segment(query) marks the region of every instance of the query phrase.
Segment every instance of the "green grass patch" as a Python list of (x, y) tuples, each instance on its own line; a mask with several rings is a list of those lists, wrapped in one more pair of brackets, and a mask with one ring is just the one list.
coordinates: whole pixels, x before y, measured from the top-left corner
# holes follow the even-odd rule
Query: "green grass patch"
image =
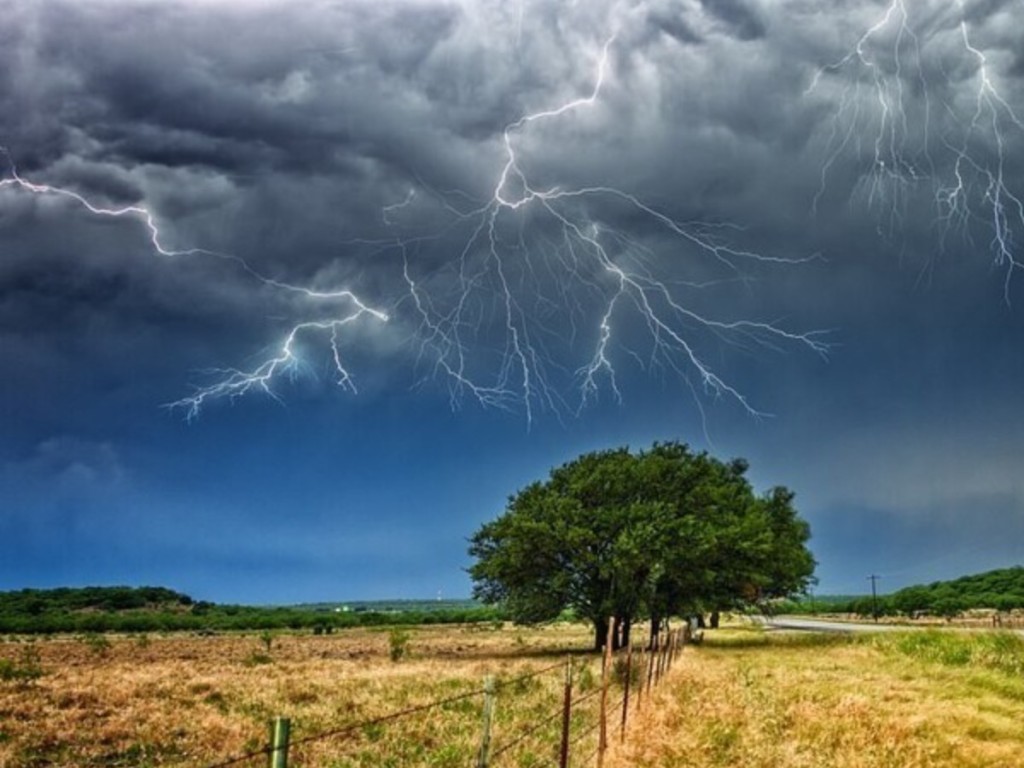
[(873, 643), (883, 650), (899, 653), (923, 661), (953, 667), (982, 668), (1014, 676), (1024, 675), (1024, 637), (1006, 632), (967, 633), (943, 631), (922, 631), (895, 634), (873, 638)]
[(704, 645), (711, 648), (733, 649), (756, 648), (795, 648), (826, 647), (850, 644), (856, 640), (850, 635), (839, 633), (829, 633), (805, 631), (791, 632), (767, 631), (760, 628), (736, 629), (722, 630), (705, 635)]

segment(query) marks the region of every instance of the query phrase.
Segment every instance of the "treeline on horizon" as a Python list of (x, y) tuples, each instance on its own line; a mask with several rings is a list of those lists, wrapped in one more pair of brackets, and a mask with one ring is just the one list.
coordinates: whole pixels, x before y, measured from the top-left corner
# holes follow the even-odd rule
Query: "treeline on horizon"
[(348, 610), (337, 610), (338, 604), (278, 607), (227, 605), (195, 600), (189, 596), (166, 588), (117, 586), (45, 589), (26, 589), (0, 593), (0, 633), (34, 634), (113, 632), (137, 632), (275, 630), (311, 630), (315, 632), (330, 632), (336, 629), (370, 626), (486, 622), (504, 620), (500, 608), (483, 606), (470, 601), (375, 601), (351, 603)]
[(878, 615), (885, 616), (929, 614), (944, 617), (953, 617), (971, 609), (990, 609), (1002, 612), (1024, 609), (1024, 565), (970, 575), (947, 581), (938, 581), (925, 585), (914, 585), (873, 599), (871, 595), (851, 596), (820, 596), (781, 601), (773, 607), (776, 613), (852, 613), (864, 616)]

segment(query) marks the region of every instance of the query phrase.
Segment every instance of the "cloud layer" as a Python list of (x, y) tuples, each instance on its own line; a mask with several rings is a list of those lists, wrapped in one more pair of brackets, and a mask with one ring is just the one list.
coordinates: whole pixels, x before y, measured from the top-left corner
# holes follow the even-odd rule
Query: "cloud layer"
[[(686, 412), (686, 435), (699, 442), (740, 429), (732, 449), (797, 469), (817, 508), (928, 510), (995, 493), (1001, 510), (1024, 514), (1011, 458), (1019, 445), (1009, 425), (1021, 415), (1020, 274), (1024, 226), (1024, 27), (1012, 2), (829, 3), (816, 0), (652, 0), (648, 2), (312, 2), (308, 3), (12, 1), (0, 34), (0, 179), (0, 341), (8, 372), (0, 388), (7, 428), (0, 441), (4, 465), (61, 477), (69, 470), (43, 457), (93, 454), (96, 479), (124, 466), (127, 443), (161, 454), (140, 423), (163, 422), (156, 407), (280, 360), (266, 387), (297, 413), (327, 398), (343, 409), (410, 409), (488, 405), (513, 410), (517, 424), (600, 417), (609, 404), (651, 426), (644, 435), (669, 436), (649, 412)], [(74, 199), (12, 182), (20, 179), (66, 189), (108, 209), (138, 206), (152, 213), (168, 256), (156, 252), (143, 215), (96, 216)], [(242, 423), (227, 401), (260, 420), (263, 405), (230, 397), (264, 389), (229, 388), (209, 418)], [(771, 448), (749, 429), (751, 410), (781, 414)], [(963, 401), (972, 415), (942, 432), (942, 417)], [(822, 480), (831, 461), (850, 469), (835, 483)], [(959, 466), (949, 444), (977, 445)], [(46, 495), (17, 491), (26, 510)], [(332, 393), (339, 380), (361, 394)]]

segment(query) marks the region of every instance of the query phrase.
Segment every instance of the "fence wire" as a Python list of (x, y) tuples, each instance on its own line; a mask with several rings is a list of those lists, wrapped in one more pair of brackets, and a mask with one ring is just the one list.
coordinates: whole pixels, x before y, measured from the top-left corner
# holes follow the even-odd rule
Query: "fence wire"
[[(472, 698), (484, 696), (489, 691), (481, 686), (466, 692), (398, 710), (381, 716), (343, 725), (293, 740), (287, 746), (279, 747), (269, 745), (210, 764), (204, 768), (225, 768), (258, 758), (267, 758), (275, 753), (316, 742), (347, 736), (374, 726), (381, 725)], [(651, 682), (659, 682), (671, 666), (678, 650), (675, 641), (656, 642), (646, 659), (641, 658), (637, 665), (626, 670), (627, 677), (621, 684), (636, 688), (638, 699), (646, 685), (650, 691)], [(512, 738), (490, 752), (489, 761), (496, 761), (568, 715), (562, 704), (554, 711), (540, 719), (529, 723)], [(573, 669), (569, 661), (560, 662), (508, 679), (494, 681), (490, 695), (558, 670)], [(584, 694), (569, 698), (569, 711), (575, 714), (579, 705), (591, 700), (604, 690), (603, 682)], [(570, 748), (577, 745), (601, 726), (600, 711), (594, 721), (571, 737), (567, 743)], [(583, 666), (593, 671), (594, 666), (610, 680), (615, 674), (615, 663), (626, 657), (624, 652), (614, 656), (608, 669), (603, 669), (604, 658)], [(627, 696), (626, 692), (606, 709), (606, 713), (621, 710), (624, 727)], [(635, 683), (629, 678), (635, 668), (639, 670), (639, 680)], [(583, 763), (586, 763), (598, 753), (602, 746), (601, 742)]]

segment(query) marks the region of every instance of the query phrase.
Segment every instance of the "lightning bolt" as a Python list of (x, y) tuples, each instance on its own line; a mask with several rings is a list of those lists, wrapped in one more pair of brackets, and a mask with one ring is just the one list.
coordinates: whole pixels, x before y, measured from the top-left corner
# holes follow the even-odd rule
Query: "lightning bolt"
[[(972, 247), (971, 223), (985, 223), (990, 233), (989, 249), (997, 266), (1005, 269), (1004, 298), (1009, 303), (1012, 277), (1022, 265), (1019, 242), (1024, 226), (1023, 194), (1012, 189), (1006, 171), (1010, 131), (1024, 136), (1024, 123), (1000, 91), (986, 54), (973, 43), (965, 3), (957, 0), (942, 12), (927, 14), (915, 25), (903, 0), (893, 0), (844, 57), (816, 71), (804, 96), (824, 90), (835, 103), (818, 190), (810, 206), (816, 212), (837, 162), (846, 154), (862, 155), (861, 134), (873, 135), (869, 166), (857, 182), (868, 203), (889, 220), (878, 232), (889, 237), (901, 228), (903, 212), (914, 187), (931, 188), (941, 247), (954, 229), (960, 231)], [(958, 68), (969, 70), (974, 95), (966, 109), (955, 99), (957, 85), (942, 61), (945, 45), (954, 45), (963, 53)], [(940, 130), (943, 118), (954, 127)], [(932, 59), (928, 45), (937, 51)], [(954, 94), (942, 94), (943, 86)]]
[(153, 252), (163, 257), (208, 256), (233, 262), (247, 274), (265, 286), (296, 295), (311, 303), (337, 305), (341, 308), (330, 319), (305, 321), (295, 324), (270, 356), (248, 371), (232, 368), (209, 371), (217, 379), (210, 385), (198, 388), (193, 394), (168, 404), (167, 408), (183, 410), (188, 420), (194, 419), (208, 402), (221, 398), (233, 399), (254, 391), (261, 391), (279, 400), (272, 384), (284, 374), (295, 374), (299, 361), (295, 349), (297, 339), (304, 334), (319, 334), (327, 337), (338, 386), (356, 392), (354, 378), (343, 362), (339, 334), (348, 327), (365, 316), (386, 323), (389, 319), (388, 314), (369, 305), (348, 289), (323, 291), (284, 282), (262, 275), (239, 256), (200, 248), (173, 249), (165, 245), (155, 216), (150, 209), (140, 205), (113, 207), (104, 206), (71, 189), (28, 180), (20, 175), (6, 148), (0, 147), (0, 153), (6, 156), (10, 166), (10, 177), (0, 179), (0, 190), (11, 189), (42, 196), (52, 196), (65, 199), (100, 217), (137, 219), (145, 225)]
[[(528, 156), (522, 146), (533, 129), (563, 124), (598, 105), (608, 81), (614, 34), (600, 47), (590, 92), (550, 108), (528, 113), (507, 124), (500, 133), (501, 157), (490, 199), (461, 212), (447, 196), (439, 195), (445, 208), (453, 213), (448, 229), (465, 231), (455, 262), (443, 279), (417, 277), (412, 258), (422, 241), (397, 239), (410, 303), (420, 325), (420, 353), (447, 382), (453, 406), (467, 393), (485, 405), (507, 408), (520, 403), (530, 424), (537, 410), (579, 413), (607, 387), (614, 400), (623, 400), (614, 359), (623, 353), (645, 368), (678, 375), (693, 394), (703, 420), (702, 395), (733, 400), (754, 417), (763, 415), (735, 385), (715, 370), (694, 339), (702, 334), (742, 346), (796, 344), (824, 356), (829, 349), (820, 332), (791, 332), (773, 323), (715, 318), (688, 305), (681, 294), (702, 288), (700, 281), (670, 281), (657, 276), (665, 259), (681, 269), (688, 253), (709, 261), (731, 279), (744, 280), (744, 263), (795, 264), (811, 260), (773, 257), (730, 245), (725, 235), (737, 228), (727, 224), (680, 221), (622, 189), (601, 185), (572, 188), (541, 185), (527, 166)], [(671, 244), (654, 250), (589, 211), (606, 207), (611, 215), (630, 216), (656, 228)], [(489, 375), (482, 375), (469, 353), (491, 311), (496, 318), (497, 342)], [(577, 366), (566, 369), (559, 341), (572, 351), (582, 335), (589, 351)], [(635, 319), (646, 332), (642, 353), (628, 341), (634, 330), (622, 325)], [(575, 403), (566, 400), (556, 380), (560, 374), (574, 380)], [(545, 292), (544, 286), (554, 286), (554, 297)]]
[[(624, 400), (618, 365), (626, 357), (644, 371), (682, 382), (691, 393), (703, 421), (705, 400), (728, 399), (756, 418), (765, 415), (711, 359), (724, 343), (748, 351), (796, 346), (825, 357), (829, 349), (821, 331), (794, 332), (772, 321), (724, 318), (702, 306), (701, 292), (735, 283), (750, 285), (752, 268), (802, 264), (817, 257), (787, 258), (760, 253), (732, 243), (740, 228), (728, 223), (683, 220), (620, 187), (601, 184), (570, 186), (542, 182), (533, 148), (557, 152), (561, 145), (549, 135), (560, 130), (580, 129), (585, 116), (599, 112), (611, 78), (611, 63), (616, 38), (612, 34), (595, 53), (592, 83), (584, 94), (520, 116), (496, 132), (495, 172), (487, 199), (477, 200), (461, 190), (439, 192), (418, 181), (400, 201), (381, 208), (381, 222), (394, 229), (420, 206), (439, 204), (446, 218), (440, 231), (373, 244), (398, 253), (405, 290), (393, 305), (413, 325), (418, 362), (445, 383), (453, 409), (469, 398), (487, 407), (523, 410), (529, 426), (539, 412), (578, 415), (607, 391), (616, 402)], [(311, 336), (326, 341), (339, 387), (355, 392), (355, 379), (342, 360), (342, 338), (362, 318), (387, 323), (394, 315), (372, 306), (349, 289), (321, 290), (279, 281), (260, 273), (240, 256), (201, 248), (177, 250), (166, 245), (156, 215), (142, 204), (110, 208), (74, 190), (23, 178), (11, 162), (10, 177), (0, 180), (0, 188), (64, 199), (96, 216), (135, 219), (145, 226), (153, 252), (162, 257), (201, 256), (228, 260), (263, 286), (297, 296), (309, 311), (254, 367), (210, 370), (215, 381), (168, 405), (192, 420), (211, 402), (261, 392), (278, 399), (275, 383), (299, 371), (299, 337)], [(422, 254), (457, 242), (437, 269)], [(616, 227), (617, 218), (626, 218), (640, 226)], [(318, 314), (326, 304), (332, 314), (325, 320)]]

